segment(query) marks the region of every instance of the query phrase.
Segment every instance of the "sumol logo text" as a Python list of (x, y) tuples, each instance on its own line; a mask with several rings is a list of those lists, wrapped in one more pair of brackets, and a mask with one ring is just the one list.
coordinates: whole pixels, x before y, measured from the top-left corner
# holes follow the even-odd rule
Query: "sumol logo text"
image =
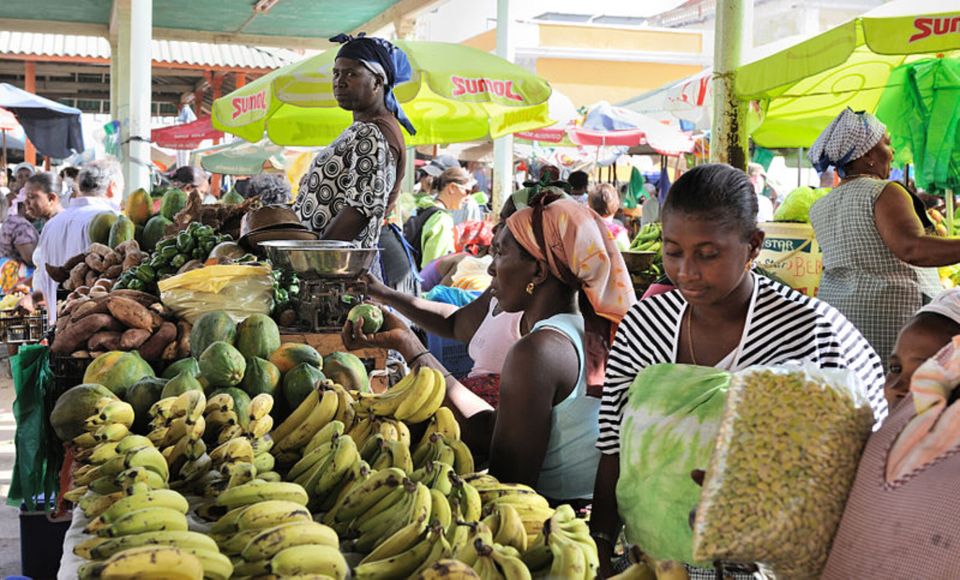
[(454, 86), (452, 96), (456, 97), (467, 94), (472, 95), (486, 93), (491, 93), (497, 96), (520, 102), (524, 101), (523, 96), (516, 94), (513, 90), (513, 81), (507, 80), (500, 80), (481, 78), (466, 78), (452, 75), (451, 80)]
[(267, 110), (266, 99), (266, 91), (262, 90), (257, 93), (247, 96), (233, 98), (231, 102), (233, 109), (232, 119), (235, 119), (242, 115), (255, 110)]
[(936, 36), (940, 36), (948, 34), (954, 34), (960, 32), (960, 16), (934, 18), (928, 17), (915, 18), (914, 22), (914, 26), (917, 32), (909, 38), (909, 42), (913, 42), (924, 39), (932, 35)]

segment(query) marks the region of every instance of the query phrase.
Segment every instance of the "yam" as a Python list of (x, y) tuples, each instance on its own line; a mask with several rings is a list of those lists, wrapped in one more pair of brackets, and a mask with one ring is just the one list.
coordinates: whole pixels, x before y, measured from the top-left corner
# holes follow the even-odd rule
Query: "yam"
[(109, 313), (105, 300), (98, 300), (88, 299), (74, 309), (70, 317), (71, 321), (78, 321), (92, 314), (105, 314)]
[(46, 264), (45, 267), (50, 278), (58, 283), (65, 283), (69, 278), (70, 274), (70, 270), (62, 266), (54, 266), (50, 264)]
[(131, 328), (123, 333), (120, 339), (120, 349), (128, 351), (138, 349), (151, 336), (151, 332), (147, 330), (135, 328)]
[(67, 325), (63, 333), (57, 332), (50, 351), (57, 354), (67, 354), (73, 352), (86, 343), (93, 334), (105, 330), (120, 330), (120, 325), (117, 320), (108, 314), (92, 314)]
[(191, 356), (190, 347), (190, 333), (192, 329), (192, 325), (185, 320), (179, 320), (177, 324), (179, 336), (177, 350), (178, 358), (185, 358)]
[(117, 264), (107, 268), (103, 273), (105, 277), (110, 279), (115, 280), (120, 276), (123, 271), (123, 267), (122, 264)]
[(177, 359), (177, 341), (178, 340), (174, 339), (165, 347), (161, 355), (161, 359), (165, 361), (171, 361)]
[(62, 267), (69, 271), (73, 269), (77, 265), (83, 262), (85, 258), (85, 253), (80, 253), (70, 258)]
[(102, 331), (93, 334), (87, 342), (87, 346), (88, 350), (93, 351), (103, 350), (108, 351), (118, 350), (120, 348), (122, 332), (116, 331)]
[(84, 261), (89, 268), (94, 271), (98, 273), (102, 273), (105, 269), (103, 257), (94, 253), (90, 253), (86, 256)]
[(111, 314), (118, 320), (130, 328), (137, 328), (147, 330), (153, 330), (153, 318), (150, 311), (145, 307), (134, 300), (120, 296), (112, 296), (107, 299), (107, 307)]
[(101, 257), (101, 259), (114, 251), (107, 245), (95, 242), (88, 247), (86, 252), (88, 256), (91, 254), (97, 255)]
[(127, 270), (135, 267), (139, 265), (143, 258), (143, 254), (137, 250), (138, 251), (131, 251), (126, 254), (122, 263), (123, 270)]
[(160, 327), (140, 348), (140, 353), (142, 358), (149, 361), (160, 359), (164, 351), (171, 341), (175, 339), (177, 330), (176, 325), (171, 322), (164, 322)]
[(116, 289), (111, 292), (111, 295), (125, 297), (134, 300), (140, 304), (147, 307), (160, 301), (158, 297), (148, 293), (136, 290), (126, 289)]
[(85, 278), (85, 284), (87, 287), (91, 287), (99, 277), (100, 273), (93, 269), (88, 269)]
[(132, 251), (133, 252), (140, 253), (140, 248), (139, 244), (135, 239), (131, 239), (124, 242), (118, 245), (115, 249), (118, 253), (126, 259)]

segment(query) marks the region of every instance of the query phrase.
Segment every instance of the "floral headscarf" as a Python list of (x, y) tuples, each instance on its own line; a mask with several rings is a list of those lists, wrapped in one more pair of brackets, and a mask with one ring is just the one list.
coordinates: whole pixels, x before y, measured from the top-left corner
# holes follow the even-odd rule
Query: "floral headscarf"
[(536, 259), (547, 264), (549, 270), (554, 276), (580, 291), (587, 301), (583, 312), (586, 333), (587, 383), (593, 392), (602, 387), (607, 355), (618, 324), (636, 300), (632, 282), (623, 259), (601, 218), (593, 211), (572, 199), (548, 193), (534, 200), (534, 206), (519, 210), (507, 219), (507, 226), (520, 245)]

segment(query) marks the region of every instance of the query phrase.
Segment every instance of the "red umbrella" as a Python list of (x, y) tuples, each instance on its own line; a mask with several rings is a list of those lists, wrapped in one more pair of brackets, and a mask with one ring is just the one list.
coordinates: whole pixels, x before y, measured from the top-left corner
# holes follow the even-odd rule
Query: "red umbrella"
[(188, 150), (196, 149), (202, 141), (218, 139), (224, 136), (222, 132), (213, 128), (210, 117), (205, 117), (189, 123), (158, 128), (151, 131), (151, 140), (155, 145), (169, 149)]

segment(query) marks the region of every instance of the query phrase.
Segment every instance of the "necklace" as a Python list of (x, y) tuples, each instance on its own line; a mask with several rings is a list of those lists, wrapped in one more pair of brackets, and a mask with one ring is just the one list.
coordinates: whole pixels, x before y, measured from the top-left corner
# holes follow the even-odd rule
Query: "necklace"
[(694, 347), (694, 343), (692, 331), (692, 307), (689, 307), (687, 313), (687, 323), (688, 349), (691, 360), (694, 365), (698, 365), (695, 354)]
[(843, 179), (844, 181), (848, 181), (864, 177), (868, 177), (876, 179), (884, 179), (876, 175), (869, 173), (860, 173), (856, 174), (852, 174), (846, 175)]

